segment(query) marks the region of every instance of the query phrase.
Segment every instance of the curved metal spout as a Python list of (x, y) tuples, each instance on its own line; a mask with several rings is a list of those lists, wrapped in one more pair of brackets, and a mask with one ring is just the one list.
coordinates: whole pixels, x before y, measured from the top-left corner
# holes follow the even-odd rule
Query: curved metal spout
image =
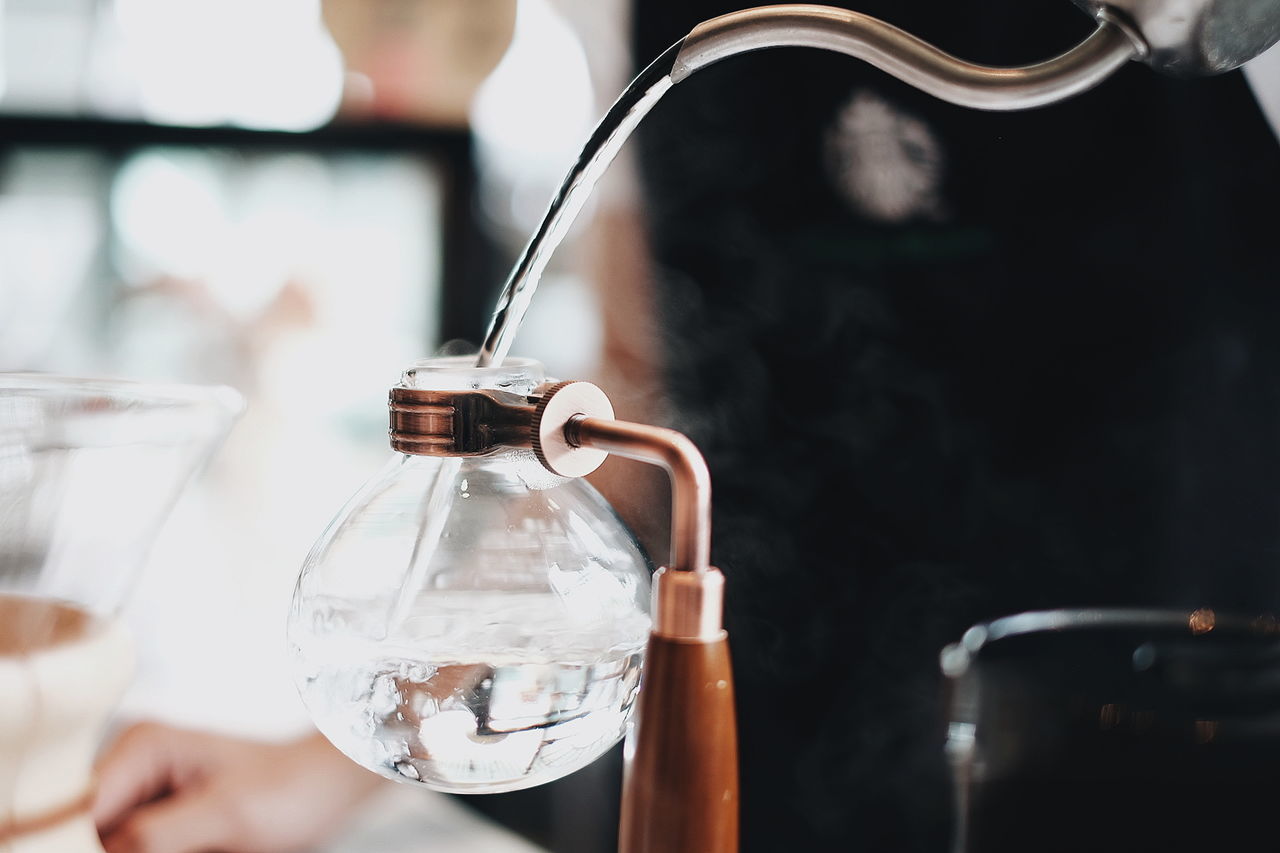
[(1105, 11), (1098, 13), (1099, 26), (1086, 40), (1054, 59), (1019, 67), (990, 67), (961, 60), (908, 33), (878, 19), (860, 13), (832, 7), (798, 4), (760, 7), (723, 15), (696, 26), (684, 40), (671, 69), (671, 80), (676, 84), (695, 72), (728, 57), (772, 47), (814, 47), (857, 57), (901, 80), (939, 98), (961, 106), (989, 110), (1022, 110), (1054, 103), (1092, 88), (1132, 59), (1145, 56), (1146, 44), (1128, 27)]

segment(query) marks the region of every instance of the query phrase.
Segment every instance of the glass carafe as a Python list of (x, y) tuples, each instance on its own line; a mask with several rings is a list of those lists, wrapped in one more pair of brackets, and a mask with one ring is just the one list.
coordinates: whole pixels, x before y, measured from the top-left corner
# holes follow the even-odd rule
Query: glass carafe
[[(511, 448), (465, 458), (398, 454), (353, 498), (318, 541), (300, 573), (289, 628), (300, 692), (319, 729), (353, 760), (390, 778), (459, 793), (490, 793), (539, 785), (583, 767), (623, 737), (634, 707), (649, 624), (649, 567), (634, 539), (601, 496), (583, 480), (558, 478), (542, 467), (531, 450)], [(544, 380), (541, 364), (513, 359), (501, 368), (476, 368), (470, 359), (439, 359), (417, 364), (405, 373), (401, 387), (433, 391), (490, 390), (517, 396), (531, 394)]]
[(0, 374), (0, 850), (10, 853), (102, 853), (89, 812), (92, 762), (105, 721), (128, 682), (133, 664), (132, 645), (117, 616), (152, 541), (184, 485), (221, 441), (241, 407), (240, 397), (231, 389), (164, 386), (30, 374)]

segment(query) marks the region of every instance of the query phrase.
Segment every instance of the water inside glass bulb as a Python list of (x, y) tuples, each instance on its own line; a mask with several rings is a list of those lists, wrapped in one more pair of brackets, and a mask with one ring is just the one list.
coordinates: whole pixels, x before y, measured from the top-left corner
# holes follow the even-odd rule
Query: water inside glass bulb
[[(528, 450), (506, 450), (490, 456), (458, 459), (397, 454), (343, 509), (307, 557), (298, 582), (288, 629), (299, 690), (319, 729), (351, 759), (387, 777), (457, 793), (489, 793), (530, 787), (565, 775), (593, 761), (625, 733), (635, 701), (648, 631), (649, 565), (631, 534), (589, 483), (549, 475)], [(440, 359), (414, 366), (403, 377), (410, 387), (445, 389), (494, 388), (528, 394), (545, 378), (537, 362), (514, 360), (500, 368), (476, 368), (466, 359)]]

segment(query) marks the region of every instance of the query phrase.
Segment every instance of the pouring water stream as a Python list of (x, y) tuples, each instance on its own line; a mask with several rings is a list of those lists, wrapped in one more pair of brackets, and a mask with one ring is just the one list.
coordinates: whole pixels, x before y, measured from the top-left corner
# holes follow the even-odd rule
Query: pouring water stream
[[(499, 367), (507, 356), (553, 252), (559, 246), (600, 178), (639, 124), (672, 86), (707, 66), (739, 54), (772, 47), (805, 46), (843, 53), (863, 60), (942, 99), (965, 106), (991, 110), (1020, 110), (1056, 102), (1093, 87), (1132, 59), (1147, 57), (1146, 44), (1133, 28), (1104, 9), (1097, 12), (1099, 27), (1079, 45), (1045, 62), (1013, 68), (996, 68), (965, 62), (882, 21), (849, 10), (807, 5), (780, 5), (739, 11), (702, 23), (656, 59), (630, 83), (597, 126), (554, 197), (542, 221), (506, 281), (475, 364), (479, 367)], [(391, 631), (404, 621), (437, 549), (439, 537), (453, 499), (452, 486), (460, 469), (461, 459), (443, 458), (421, 504), (423, 523), (411, 554), (408, 574), (386, 628)]]
[[(596, 184), (640, 122), (673, 84), (670, 72), (680, 43), (659, 57), (627, 87), (596, 128), (561, 185), (541, 223), (507, 279), (476, 362), (477, 367), (499, 367), (507, 357), (552, 254), (563, 241)], [(443, 458), (421, 505), (422, 525), (410, 557), (410, 569), (388, 625), (391, 630), (404, 621), (426, 577), (453, 499), (453, 486), (463, 461), (458, 458)]]
[[(857, 56), (944, 99), (989, 109), (1020, 109), (1067, 97), (1099, 82), (1142, 50), (1128, 30), (1103, 21), (1091, 38), (1059, 57), (1040, 64), (1016, 69), (992, 69), (965, 63), (879, 20), (845, 10), (797, 5), (745, 10), (705, 22), (662, 54), (630, 83), (590, 136), (506, 282), (475, 365), (496, 368), (506, 359), (552, 254), (562, 242), (595, 185), (642, 120), (673, 85), (698, 70), (733, 55), (775, 46), (811, 46)], [(401, 590), (388, 628), (392, 630), (404, 620), (437, 549), (439, 535), (453, 498), (451, 490), (462, 461), (448, 457), (442, 461), (422, 503), (424, 522), (412, 553), (407, 581)]]

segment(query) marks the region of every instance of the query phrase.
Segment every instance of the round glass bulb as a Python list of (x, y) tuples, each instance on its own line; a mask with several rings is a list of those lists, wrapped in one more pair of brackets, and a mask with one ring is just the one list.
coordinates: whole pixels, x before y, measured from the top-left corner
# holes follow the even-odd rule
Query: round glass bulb
[[(649, 565), (634, 538), (597, 491), (584, 481), (550, 475), (529, 451), (510, 450), (483, 457), (459, 459), (397, 454), (340, 512), (306, 558), (294, 595), (288, 630), (299, 691), (319, 729), (352, 760), (384, 776), (454, 793), (492, 793), (530, 787), (565, 775), (593, 761), (624, 735), (635, 702), (649, 626)], [(527, 395), (544, 380), (541, 364), (513, 359), (501, 368), (474, 368), (468, 359), (438, 359), (410, 367), (402, 381), (408, 387), (441, 389), (494, 388)]]

